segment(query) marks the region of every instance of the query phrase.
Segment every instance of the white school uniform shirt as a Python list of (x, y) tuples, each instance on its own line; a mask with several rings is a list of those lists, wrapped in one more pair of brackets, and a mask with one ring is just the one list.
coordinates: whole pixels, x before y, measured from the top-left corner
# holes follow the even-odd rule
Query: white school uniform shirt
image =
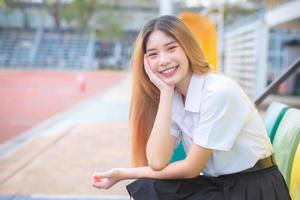
[(235, 173), (250, 168), (260, 159), (271, 155), (272, 151), (272, 146), (266, 132), (263, 122), (254, 105), (238, 85), (231, 79), (222, 75), (214, 73), (209, 73), (202, 75), (193, 74), (189, 86), (185, 102), (184, 104), (182, 96), (176, 89), (173, 100), (172, 111), (171, 133), (177, 140), (177, 145), (181, 139), (186, 152), (188, 152), (192, 143), (213, 150), (211, 157), (202, 171), (204, 175), (215, 177), (221, 175)]

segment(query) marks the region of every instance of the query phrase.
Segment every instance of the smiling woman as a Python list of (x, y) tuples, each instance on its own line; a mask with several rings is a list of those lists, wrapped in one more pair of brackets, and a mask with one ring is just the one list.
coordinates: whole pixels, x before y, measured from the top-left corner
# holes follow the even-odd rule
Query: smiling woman
[[(209, 64), (206, 60), (196, 39), (190, 29), (179, 19), (173, 16), (162, 16), (148, 22), (141, 31), (136, 41), (132, 61), (134, 79), (131, 106), (130, 121), (133, 168), (119, 168), (94, 174), (93, 186), (100, 189), (107, 189), (123, 179), (138, 179), (126, 187), (130, 196), (137, 200), (143, 199), (150, 200), (178, 200), (182, 199), (197, 200), (242, 200), (246, 199), (267, 200), (290, 200), (286, 184), (273, 159), (271, 144), (267, 136), (262, 120), (253, 104), (239, 86), (232, 80), (222, 75), (212, 72)], [(188, 157), (183, 160), (172, 163), (169, 162), (174, 149), (181, 140)]]
[(146, 45), (147, 47), (145, 56), (146, 64), (149, 65), (150, 69), (165, 82), (170, 85), (174, 85), (179, 82), (185, 78), (189, 79), (191, 75), (191, 71), (189, 69), (189, 64), (188, 60), (184, 51), (177, 41), (173, 38), (167, 35), (162, 31), (156, 29), (149, 37), (148, 41)]

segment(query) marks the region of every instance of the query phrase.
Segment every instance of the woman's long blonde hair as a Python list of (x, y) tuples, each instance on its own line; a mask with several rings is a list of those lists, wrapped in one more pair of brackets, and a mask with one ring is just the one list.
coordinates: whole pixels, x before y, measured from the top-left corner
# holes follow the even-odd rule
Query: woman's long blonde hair
[(184, 50), (189, 61), (190, 66), (193, 73), (202, 74), (209, 72), (211, 70), (197, 41), (197, 40), (189, 28), (179, 18), (172, 16), (161, 16), (161, 17), (150, 20), (143, 28), (140, 32), (136, 40), (131, 62), (132, 62), (133, 74), (133, 87), (129, 120), (130, 118), (131, 142), (131, 157), (133, 166), (144, 166), (149, 165), (146, 156), (146, 145), (151, 132), (152, 128), (158, 108), (160, 91), (156, 87), (150, 80), (144, 70), (144, 55), (146, 51), (146, 44), (151, 33), (156, 30), (162, 31), (176, 40)]

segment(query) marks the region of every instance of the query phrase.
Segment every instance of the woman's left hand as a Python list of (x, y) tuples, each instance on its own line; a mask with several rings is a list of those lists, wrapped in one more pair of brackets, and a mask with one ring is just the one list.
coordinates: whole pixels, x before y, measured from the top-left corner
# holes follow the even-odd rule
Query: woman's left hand
[(99, 173), (95, 173), (93, 176), (93, 186), (100, 189), (108, 189), (114, 185), (115, 184), (122, 180), (123, 180), (123, 178), (120, 171), (121, 171), (120, 169), (116, 168), (105, 172)]
[(174, 85), (169, 85), (163, 80), (155, 73), (151, 69), (147, 59), (146, 55), (144, 55), (144, 67), (145, 71), (148, 76), (150, 80), (160, 91), (160, 92), (168, 90), (174, 91)]

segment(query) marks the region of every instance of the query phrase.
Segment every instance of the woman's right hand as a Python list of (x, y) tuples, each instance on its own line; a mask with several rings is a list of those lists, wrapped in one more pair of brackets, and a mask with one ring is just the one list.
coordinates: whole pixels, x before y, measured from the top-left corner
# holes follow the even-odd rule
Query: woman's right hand
[(99, 189), (108, 189), (120, 181), (124, 178), (121, 173), (121, 169), (117, 168), (104, 172), (96, 173), (93, 176), (93, 187), (95, 187)]
[(158, 75), (153, 72), (149, 65), (148, 61), (146, 57), (146, 55), (144, 55), (144, 68), (150, 80), (160, 91), (160, 92), (165, 91), (174, 91), (174, 85), (169, 85), (162, 80)]

